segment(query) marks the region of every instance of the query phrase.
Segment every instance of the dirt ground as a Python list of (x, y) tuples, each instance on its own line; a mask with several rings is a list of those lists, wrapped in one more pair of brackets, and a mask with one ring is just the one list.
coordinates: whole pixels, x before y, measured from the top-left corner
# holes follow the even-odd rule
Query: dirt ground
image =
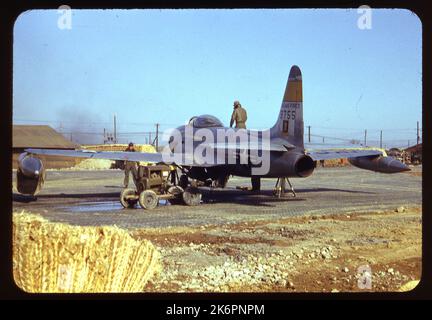
[(179, 227), (136, 229), (132, 231), (133, 237), (149, 239), (161, 251), (163, 271), (146, 286), (145, 291), (158, 292), (334, 292), (361, 291), (398, 291), (403, 284), (421, 278), (421, 226), (421, 207), (400, 207), (393, 210), (351, 214), (337, 214), (294, 217), (273, 220), (194, 227)]

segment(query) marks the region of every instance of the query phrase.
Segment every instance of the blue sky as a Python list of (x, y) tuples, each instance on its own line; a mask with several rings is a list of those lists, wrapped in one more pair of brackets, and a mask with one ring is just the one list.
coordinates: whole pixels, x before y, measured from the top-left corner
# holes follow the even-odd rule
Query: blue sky
[(72, 29), (58, 29), (57, 22), (61, 14), (56, 10), (41, 10), (27, 11), (18, 17), (14, 29), (13, 120), (15, 124), (47, 124), (65, 131), (98, 132), (97, 139), (102, 140), (103, 127), (111, 131), (113, 114), (117, 115), (121, 143), (133, 139), (139, 143), (143, 136), (126, 133), (154, 130), (153, 123), (160, 123), (162, 130), (185, 122), (193, 115), (212, 113), (228, 125), (233, 100), (240, 100), (248, 112), (248, 127), (258, 129), (272, 126), (278, 114), (290, 67), (295, 63), (303, 70), (304, 126), (310, 125), (312, 134), (333, 137), (362, 139), (366, 128), (369, 140), (379, 140), (379, 129), (383, 130), (385, 144), (413, 144), (416, 136), (416, 122), (421, 120), (422, 100), (421, 21), (409, 10), (372, 10), (372, 29), (363, 31), (356, 26), (360, 14), (352, 10), (133, 10), (72, 10)]

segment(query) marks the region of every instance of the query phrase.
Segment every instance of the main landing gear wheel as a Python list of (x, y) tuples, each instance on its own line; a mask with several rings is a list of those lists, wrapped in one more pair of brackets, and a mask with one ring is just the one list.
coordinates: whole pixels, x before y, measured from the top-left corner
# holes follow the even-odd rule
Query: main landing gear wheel
[(189, 206), (195, 206), (199, 205), (201, 201), (202, 195), (197, 188), (191, 187), (187, 187), (189, 188), (186, 188), (182, 195), (184, 203)]
[(154, 191), (150, 190), (144, 190), (139, 196), (139, 202), (140, 206), (144, 209), (153, 209), (157, 207), (159, 199), (158, 200), (158, 196)]
[(133, 208), (135, 207), (137, 203), (137, 199), (134, 199), (132, 198), (136, 196), (136, 193), (134, 189), (123, 189), (120, 195), (120, 201), (123, 207), (126, 208)]

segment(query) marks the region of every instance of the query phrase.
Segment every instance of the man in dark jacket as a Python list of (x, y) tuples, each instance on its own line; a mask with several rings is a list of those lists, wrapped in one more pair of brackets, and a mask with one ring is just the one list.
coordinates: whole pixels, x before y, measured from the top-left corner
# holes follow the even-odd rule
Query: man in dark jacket
[[(129, 179), (129, 173), (132, 172), (133, 181), (135, 182), (137, 175), (137, 163), (133, 161), (125, 161), (125, 171), (124, 184), (124, 188), (126, 188), (128, 187)], [(134, 149), (134, 144), (131, 142), (125, 150), (127, 152), (136, 152), (135, 147)]]

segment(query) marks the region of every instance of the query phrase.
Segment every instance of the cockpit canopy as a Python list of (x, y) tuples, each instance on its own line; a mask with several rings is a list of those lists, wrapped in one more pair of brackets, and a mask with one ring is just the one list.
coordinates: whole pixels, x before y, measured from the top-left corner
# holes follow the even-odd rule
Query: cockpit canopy
[(191, 118), (189, 121), (189, 125), (195, 127), (193, 128), (198, 128), (219, 127), (223, 127), (222, 123), (219, 119), (214, 116), (210, 115), (199, 115), (201, 116), (196, 116)]

